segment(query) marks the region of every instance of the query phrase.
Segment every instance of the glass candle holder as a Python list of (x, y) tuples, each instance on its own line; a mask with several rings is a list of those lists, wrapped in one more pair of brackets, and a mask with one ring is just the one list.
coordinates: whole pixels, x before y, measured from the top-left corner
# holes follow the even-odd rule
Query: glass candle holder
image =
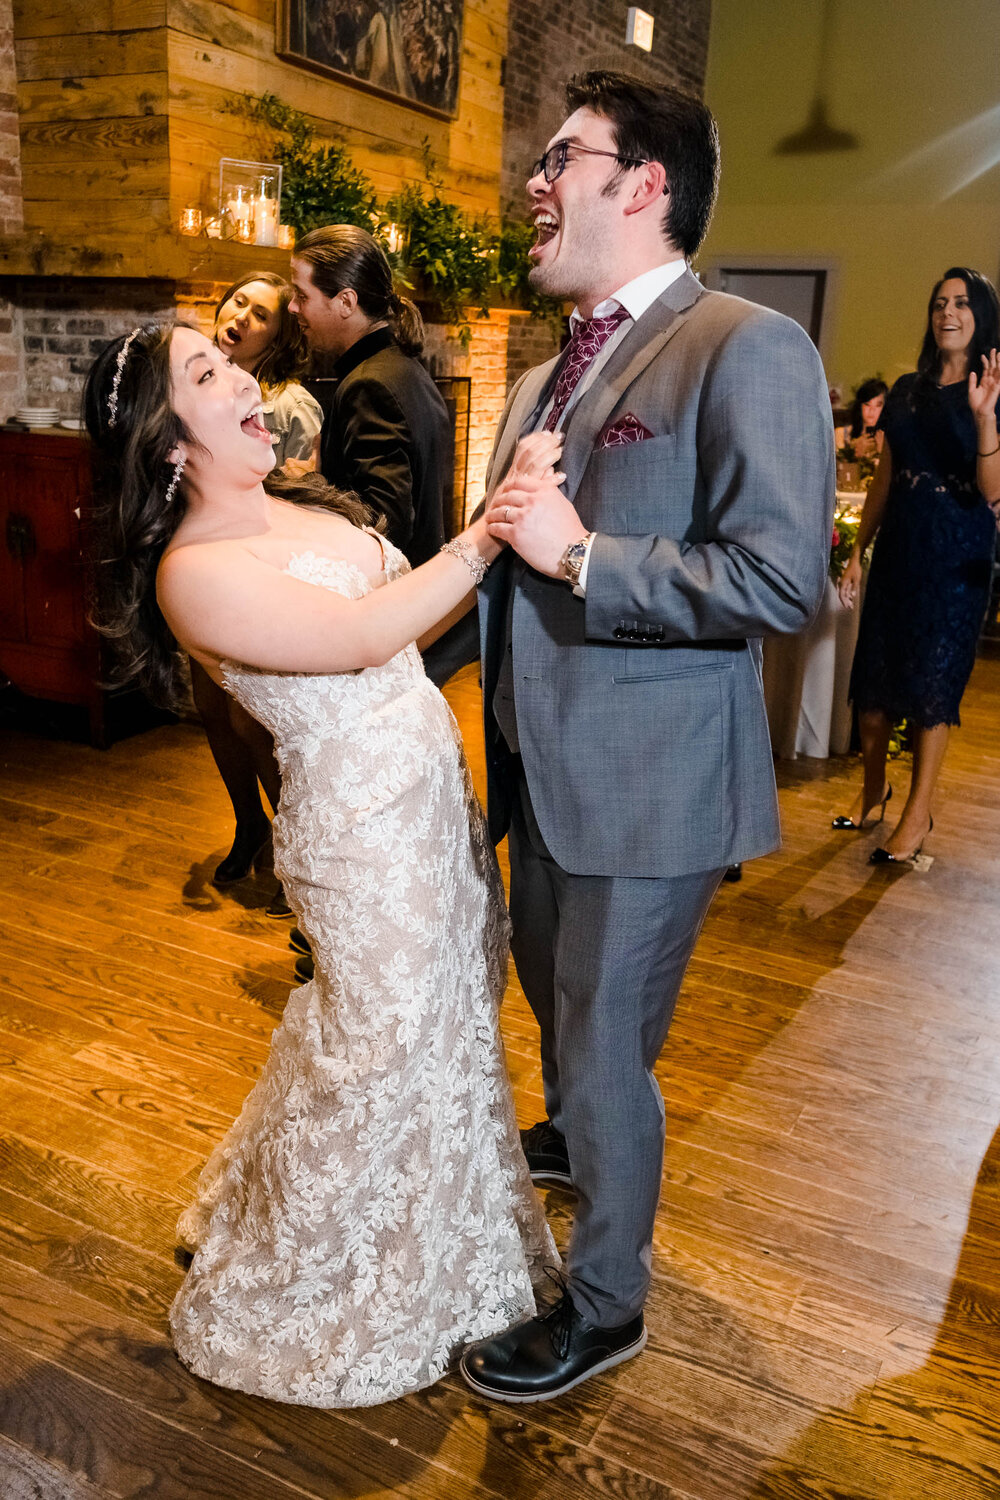
[(201, 232), (203, 219), (202, 210), (196, 206), (188, 206), (181, 211), (179, 222), (179, 229), (182, 234), (189, 236), (196, 236)]
[(279, 224), (277, 231), (277, 243), (279, 248), (290, 250), (294, 248), (295, 242), (295, 231), (294, 226), (287, 224)]
[[(220, 162), (219, 203), (219, 217), (232, 221), (234, 238), (241, 242), (273, 246), (278, 243), (282, 173), (281, 164), (222, 158)], [(222, 238), (227, 237), (224, 222)]]

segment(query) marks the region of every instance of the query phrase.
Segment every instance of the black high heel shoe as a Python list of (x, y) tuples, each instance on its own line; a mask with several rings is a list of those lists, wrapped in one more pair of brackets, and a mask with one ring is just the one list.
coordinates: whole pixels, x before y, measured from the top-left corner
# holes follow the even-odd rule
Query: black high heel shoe
[(247, 877), (251, 872), (267, 862), (263, 857), (270, 851), (271, 837), (270, 830), (258, 845), (252, 846), (237, 826), (236, 836), (229, 854), (218, 864), (212, 878), (213, 885), (221, 888), (235, 883)]
[[(884, 821), (886, 806), (892, 795), (892, 787), (890, 782), (884, 796), (880, 803), (874, 804), (862, 818), (859, 822), (855, 822), (848, 816), (844, 815), (833, 818), (831, 822), (832, 829), (839, 831), (858, 831), (874, 826)], [(872, 814), (876, 806), (880, 808), (880, 813), (877, 819), (872, 818)]]
[(901, 856), (890, 853), (886, 848), (879, 846), (872, 851), (869, 857), (869, 865), (903, 864), (908, 863), (916, 858), (921, 853), (924, 841), (933, 829), (933, 818), (931, 816), (927, 833), (921, 841), (920, 845), (909, 854)]

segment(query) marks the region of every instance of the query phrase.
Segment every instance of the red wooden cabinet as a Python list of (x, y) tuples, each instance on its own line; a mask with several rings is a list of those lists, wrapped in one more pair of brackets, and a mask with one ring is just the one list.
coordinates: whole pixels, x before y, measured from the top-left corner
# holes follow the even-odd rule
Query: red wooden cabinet
[(88, 710), (92, 743), (104, 744), (103, 692), (100, 687), (101, 665), (99, 638), (86, 619), (90, 583), (82, 551), (82, 520), (91, 499), (88, 445), (80, 436), (0, 430), (0, 671), (27, 695), (82, 705)]

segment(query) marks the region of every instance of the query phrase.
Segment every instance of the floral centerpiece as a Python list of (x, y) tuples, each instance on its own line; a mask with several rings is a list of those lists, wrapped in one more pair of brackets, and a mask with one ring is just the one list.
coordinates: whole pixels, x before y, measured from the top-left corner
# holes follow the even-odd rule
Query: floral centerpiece
[(850, 487), (867, 491), (875, 473), (876, 459), (858, 452), (854, 443), (847, 440), (836, 452), (838, 467), (838, 478), (843, 464), (851, 466), (850, 475), (852, 482)]
[(832, 535), (829, 568), (830, 577), (835, 584), (839, 581), (856, 542), (860, 521), (860, 515), (846, 508), (839, 508), (835, 513)]

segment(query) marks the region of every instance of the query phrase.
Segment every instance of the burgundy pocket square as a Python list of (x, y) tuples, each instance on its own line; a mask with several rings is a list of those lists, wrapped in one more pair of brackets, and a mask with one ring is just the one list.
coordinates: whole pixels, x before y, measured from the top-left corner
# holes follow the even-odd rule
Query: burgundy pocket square
[(597, 445), (598, 449), (602, 449), (640, 442), (651, 438), (655, 435), (633, 413), (627, 413), (602, 431)]

